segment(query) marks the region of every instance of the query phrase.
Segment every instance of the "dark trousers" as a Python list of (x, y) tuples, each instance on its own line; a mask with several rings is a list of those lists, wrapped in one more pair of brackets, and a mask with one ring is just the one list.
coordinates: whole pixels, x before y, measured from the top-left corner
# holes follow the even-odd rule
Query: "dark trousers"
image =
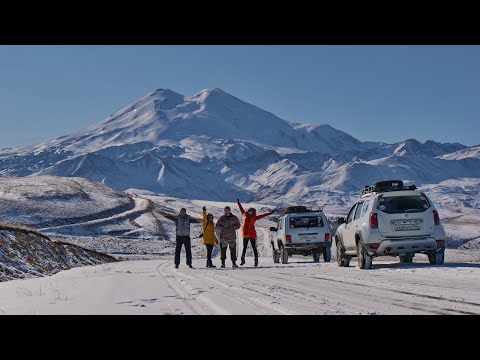
[(221, 240), (220, 243), (221, 254), (221, 258), (222, 262), (224, 262), (226, 258), (227, 248), (229, 248), (232, 262), (236, 262), (236, 240)]
[(253, 249), (255, 259), (256, 258), (258, 258), (258, 253), (256, 243), (256, 239), (250, 238), (243, 238), (243, 245), (242, 258), (244, 259), (245, 257), (248, 244), (249, 240)]
[(210, 244), (206, 244), (207, 252), (207, 262), (210, 263), (212, 262), (211, 255), (212, 257), (212, 253), (214, 246), (215, 245)]
[(176, 239), (175, 260), (175, 265), (179, 265), (180, 263), (180, 255), (183, 244), (185, 246), (186, 256), (186, 261), (187, 265), (191, 265), (192, 263), (191, 242), (191, 240), (189, 236), (177, 236)]

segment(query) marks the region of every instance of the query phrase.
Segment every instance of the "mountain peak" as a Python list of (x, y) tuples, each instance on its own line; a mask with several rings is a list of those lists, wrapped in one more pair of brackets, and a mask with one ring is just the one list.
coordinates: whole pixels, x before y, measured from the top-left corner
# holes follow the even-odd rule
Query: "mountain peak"
[(211, 89), (204, 89), (200, 91), (194, 95), (189, 98), (189, 100), (201, 103), (207, 102), (209, 103), (218, 102), (222, 102), (226, 101), (229, 102), (234, 101), (243, 103), (243, 101), (230, 94), (219, 88), (215, 88)]
[(171, 98), (171, 97), (175, 98), (179, 98), (179, 97), (183, 98), (184, 96), (170, 89), (167, 89), (159, 88), (155, 90), (146, 95), (146, 97), (160, 97)]

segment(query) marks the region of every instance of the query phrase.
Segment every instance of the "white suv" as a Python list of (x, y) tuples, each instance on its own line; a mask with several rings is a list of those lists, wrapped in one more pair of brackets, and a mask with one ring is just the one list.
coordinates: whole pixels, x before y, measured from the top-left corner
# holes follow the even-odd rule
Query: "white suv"
[(321, 253), (325, 262), (330, 262), (331, 258), (331, 234), (328, 220), (321, 210), (308, 210), (303, 206), (285, 208), (283, 213), (279, 218), (277, 227), (270, 227), (270, 238), (274, 263), (280, 263), (287, 264), (289, 256), (296, 254), (307, 256), (313, 256), (313, 262), (319, 262)]
[(372, 265), (372, 258), (378, 256), (399, 256), (401, 262), (411, 262), (416, 253), (427, 254), (430, 264), (444, 264), (445, 238), (445, 231), (440, 221), (438, 212), (430, 199), (425, 193), (418, 191), (415, 185), (405, 187), (402, 180), (376, 182), (372, 187), (365, 187), (359, 200), (351, 209), (346, 220), (342, 218), (338, 219), (339, 226), (335, 235), (337, 262), (340, 267), (349, 266), (350, 258), (357, 255), (358, 265), (361, 269), (369, 269)]

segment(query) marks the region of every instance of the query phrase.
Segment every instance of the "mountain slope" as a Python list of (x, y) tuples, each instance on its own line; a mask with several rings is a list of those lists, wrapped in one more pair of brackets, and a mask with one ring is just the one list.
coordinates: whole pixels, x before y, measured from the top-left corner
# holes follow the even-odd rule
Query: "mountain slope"
[(480, 146), (475, 146), (477, 147), (466, 148), (447, 154), (440, 156), (441, 159), (448, 160), (460, 160), (469, 158), (478, 159), (480, 158)]

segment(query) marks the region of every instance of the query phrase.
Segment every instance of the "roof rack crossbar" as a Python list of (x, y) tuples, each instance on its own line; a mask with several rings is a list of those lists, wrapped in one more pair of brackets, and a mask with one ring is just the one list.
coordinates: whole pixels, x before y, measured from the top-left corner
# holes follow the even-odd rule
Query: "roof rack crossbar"
[(316, 208), (308, 208), (305, 206), (289, 206), (291, 207), (282, 208), (281, 211), (284, 214), (292, 213), (311, 212), (323, 212), (323, 206), (319, 206)]
[[(403, 185), (403, 182), (399, 181), (400, 182), (392, 182), (392, 186), (382, 186), (376, 185), (379, 183), (377, 183), (372, 186), (366, 185), (364, 189), (362, 189), (362, 195), (370, 194), (371, 193), (388, 192), (397, 191), (412, 190), (416, 190), (417, 188), (418, 187), (414, 184), (410, 185)], [(388, 184), (388, 181), (384, 182)]]

